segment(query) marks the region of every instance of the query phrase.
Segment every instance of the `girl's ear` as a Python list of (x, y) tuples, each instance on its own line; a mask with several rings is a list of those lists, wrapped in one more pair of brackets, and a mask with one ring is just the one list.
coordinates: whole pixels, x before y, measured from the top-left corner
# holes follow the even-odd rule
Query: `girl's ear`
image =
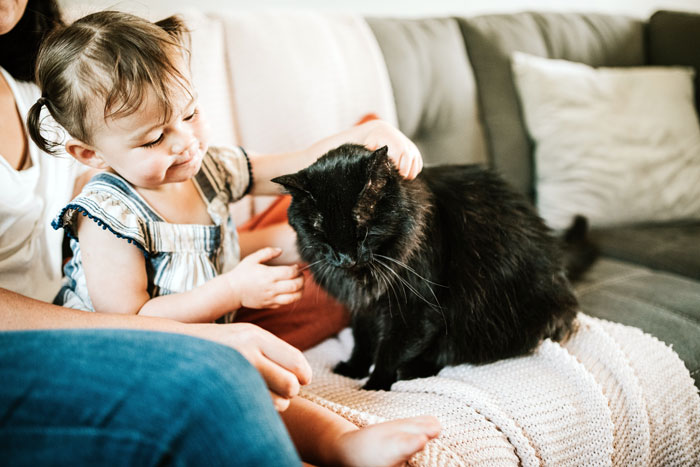
[(75, 139), (71, 139), (66, 142), (65, 147), (67, 152), (80, 162), (88, 166), (98, 169), (105, 169), (109, 167), (99, 154), (98, 154), (94, 148), (81, 141)]

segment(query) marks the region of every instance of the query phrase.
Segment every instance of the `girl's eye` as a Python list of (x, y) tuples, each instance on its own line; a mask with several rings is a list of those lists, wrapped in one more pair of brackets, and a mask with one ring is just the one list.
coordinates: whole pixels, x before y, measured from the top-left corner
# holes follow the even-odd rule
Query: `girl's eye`
[(162, 132), (159, 137), (156, 140), (143, 144), (142, 147), (147, 148), (153, 147), (160, 143), (163, 139), (164, 134)]
[(194, 119), (198, 114), (199, 113), (197, 108), (196, 107), (192, 114), (188, 116), (183, 119), (185, 121), (189, 121)]

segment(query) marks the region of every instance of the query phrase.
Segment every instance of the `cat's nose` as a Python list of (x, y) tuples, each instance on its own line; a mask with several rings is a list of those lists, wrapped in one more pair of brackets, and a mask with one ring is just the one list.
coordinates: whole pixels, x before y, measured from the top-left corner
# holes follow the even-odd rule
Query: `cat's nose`
[(356, 261), (350, 256), (344, 253), (334, 252), (333, 256), (333, 260), (334, 266), (344, 268), (350, 268), (356, 265)]

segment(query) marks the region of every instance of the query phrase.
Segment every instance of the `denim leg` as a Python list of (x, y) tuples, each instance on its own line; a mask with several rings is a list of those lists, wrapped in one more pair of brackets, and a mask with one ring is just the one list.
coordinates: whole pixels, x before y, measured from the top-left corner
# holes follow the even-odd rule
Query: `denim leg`
[(300, 461), (282, 422), (272, 405), (266, 386), (257, 371), (235, 350), (207, 341), (175, 334), (119, 330), (64, 330), (58, 331), (0, 332), (0, 464), (13, 465), (169, 465), (196, 466), (201, 465), (272, 466), (299, 465)]

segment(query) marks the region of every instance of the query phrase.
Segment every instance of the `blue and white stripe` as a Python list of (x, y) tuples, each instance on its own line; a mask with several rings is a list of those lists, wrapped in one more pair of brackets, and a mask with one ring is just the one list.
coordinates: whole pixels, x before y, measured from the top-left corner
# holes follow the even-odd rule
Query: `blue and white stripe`
[(107, 230), (131, 243), (142, 251), (146, 260), (149, 293), (151, 297), (188, 291), (233, 268), (239, 261), (239, 250), (236, 231), (229, 212), (229, 204), (243, 197), (250, 189), (252, 178), (249, 161), (243, 148), (209, 148), (203, 159), (202, 167), (194, 179), (195, 185), (206, 204), (214, 225), (174, 224), (166, 222), (139, 194), (129, 183), (116, 174), (102, 173), (95, 176), (75, 199), (66, 206), (52, 223), (54, 229), (65, 228), (71, 240), (73, 256), (64, 269), (66, 280), (54, 303), (74, 308), (93, 310), (87, 289), (76, 230), (78, 215), (87, 216)]

